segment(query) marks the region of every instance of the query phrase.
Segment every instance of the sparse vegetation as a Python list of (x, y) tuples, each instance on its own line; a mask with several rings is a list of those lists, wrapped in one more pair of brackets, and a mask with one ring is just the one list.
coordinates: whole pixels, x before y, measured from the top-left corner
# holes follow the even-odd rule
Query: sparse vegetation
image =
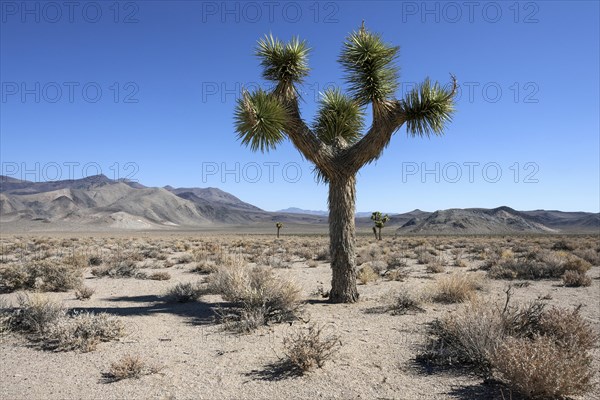
[(138, 355), (127, 354), (117, 361), (112, 363), (108, 372), (103, 375), (106, 381), (113, 382), (128, 379), (137, 379), (144, 375), (155, 374), (161, 369), (156, 366), (150, 366)]
[(184, 303), (188, 302), (195, 301), (206, 292), (202, 287), (200, 283), (196, 282), (196, 283), (187, 282), (183, 283), (179, 282), (168, 290), (166, 296), (165, 296), (168, 301), (175, 302)]
[(333, 328), (333, 326), (319, 326), (312, 324), (306, 329), (300, 329), (292, 333), (285, 337), (283, 343), (285, 354), (290, 364), (302, 374), (315, 368), (321, 368), (327, 360), (333, 356), (342, 344), (338, 335), (334, 333), (325, 334), (325, 328)]
[(275, 276), (272, 270), (262, 267), (248, 267), (242, 264), (232, 267), (222, 268), (210, 276), (208, 282), (208, 292), (221, 295), (223, 299), (233, 304), (222, 314), (223, 318), (233, 329), (243, 331), (250, 331), (268, 322), (281, 322), (296, 319), (300, 310), (299, 289), (292, 283)]
[(0, 268), (0, 291), (10, 292), (22, 289), (31, 289), (41, 291), (51, 292), (68, 291), (80, 285), (82, 281), (82, 273), (80, 268), (76, 267), (53, 260), (46, 259), (44, 260), (10, 264)]

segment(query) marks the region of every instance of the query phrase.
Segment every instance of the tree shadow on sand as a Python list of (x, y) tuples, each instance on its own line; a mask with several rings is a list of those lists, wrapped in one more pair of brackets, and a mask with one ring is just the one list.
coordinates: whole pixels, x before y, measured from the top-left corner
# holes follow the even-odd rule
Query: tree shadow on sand
[(144, 305), (133, 305), (109, 307), (77, 307), (72, 310), (99, 313), (106, 313), (118, 316), (148, 316), (161, 313), (177, 315), (186, 318), (191, 325), (207, 325), (215, 322), (217, 315), (213, 309), (220, 307), (220, 303), (208, 303), (200, 301), (194, 301), (183, 303), (167, 301), (164, 297), (155, 295), (144, 295), (142, 296), (124, 296), (107, 298), (111, 302), (144, 303)]

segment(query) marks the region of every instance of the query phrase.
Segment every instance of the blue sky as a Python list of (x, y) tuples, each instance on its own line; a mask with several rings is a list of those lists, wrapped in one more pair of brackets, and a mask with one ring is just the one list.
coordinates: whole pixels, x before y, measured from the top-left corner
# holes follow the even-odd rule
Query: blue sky
[(416, 208), (431, 210), (455, 207), (491, 207), (507, 205), (520, 210), (541, 209), (599, 211), (599, 108), (599, 3), (595, 1), (481, 2), (318, 2), (82, 1), (69, 6), (62, 2), (2, 1), (0, 9), (1, 157), (2, 173), (31, 180), (80, 178), (100, 171), (110, 177), (129, 177), (149, 186), (216, 186), (266, 210), (275, 210), (292, 206), (310, 209), (326, 209), (327, 187), (314, 182), (310, 166), (288, 142), (269, 154), (254, 153), (239, 144), (233, 129), (233, 109), (241, 87), (264, 86), (253, 50), (257, 39), (270, 32), (286, 41), (295, 34), (307, 40), (312, 50), (310, 56), (311, 73), (302, 89), (304, 95), (303, 116), (311, 122), (319, 92), (330, 85), (344, 86), (343, 74), (336, 60), (344, 38), (364, 20), (368, 29), (381, 33), (386, 41), (399, 45), (400, 86), (398, 97), (426, 77), (446, 83), (453, 72), (462, 84), (455, 117), (443, 138), (411, 139), (402, 127), (378, 162), (364, 168), (358, 178), (357, 211), (405, 212)]

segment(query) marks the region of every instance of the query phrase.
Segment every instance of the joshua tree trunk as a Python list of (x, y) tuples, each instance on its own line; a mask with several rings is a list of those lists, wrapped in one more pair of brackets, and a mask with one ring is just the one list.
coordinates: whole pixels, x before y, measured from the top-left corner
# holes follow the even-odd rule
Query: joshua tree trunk
[(371, 228), (373, 229), (373, 233), (374, 233), (376, 241), (378, 239), (376, 227)]
[(378, 228), (379, 234), (378, 240), (382, 240), (381, 234), (382, 228), (380, 227)]
[(280, 236), (280, 228), (277, 228), (277, 238), (281, 237)]
[(352, 303), (358, 300), (358, 292), (356, 284), (355, 241), (355, 187), (356, 181), (355, 176), (337, 178), (329, 182), (329, 217), (330, 249), (332, 273), (332, 288), (330, 292), (330, 301), (337, 303)]

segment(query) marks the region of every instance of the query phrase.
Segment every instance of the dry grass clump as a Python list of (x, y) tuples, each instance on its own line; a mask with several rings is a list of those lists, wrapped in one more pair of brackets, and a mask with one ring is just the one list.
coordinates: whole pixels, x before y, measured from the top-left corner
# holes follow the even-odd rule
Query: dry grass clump
[(165, 296), (166, 300), (172, 302), (186, 303), (187, 302), (195, 301), (205, 293), (205, 291), (199, 282), (194, 283), (188, 282), (180, 282), (175, 285), (168, 290)]
[(432, 262), (426, 266), (426, 272), (431, 273), (441, 273), (445, 272), (445, 268), (443, 264), (439, 261), (434, 261)]
[(104, 379), (109, 382), (114, 382), (126, 379), (137, 379), (144, 375), (147, 375), (157, 373), (160, 369), (159, 367), (148, 365), (140, 356), (136, 355), (127, 354), (117, 361), (112, 363), (108, 372), (103, 374)]
[(19, 331), (35, 334), (44, 334), (60, 319), (65, 318), (66, 312), (62, 304), (52, 301), (46, 297), (38, 294), (29, 295), (27, 294), (19, 294), (17, 298), (18, 306), (14, 311), (12, 317), (13, 327)]
[(588, 249), (578, 249), (572, 252), (575, 254), (575, 255), (595, 266), (599, 266), (600, 264), (600, 247), (599, 247), (595, 249), (596, 250), (590, 248)]
[(394, 315), (402, 315), (410, 313), (425, 312), (425, 311), (422, 307), (423, 303), (429, 300), (427, 295), (425, 293), (408, 290), (403, 290), (403, 291), (392, 293), (387, 296), (387, 302), (386, 311), (390, 312)]
[(284, 338), (283, 343), (285, 354), (290, 365), (300, 373), (304, 373), (315, 368), (321, 368), (327, 360), (333, 356), (338, 351), (342, 344), (338, 335), (334, 333), (324, 334), (324, 327), (319, 327), (312, 323), (307, 329), (301, 329), (288, 335)]
[(75, 291), (75, 296), (77, 299), (82, 301), (90, 299), (95, 292), (95, 289), (84, 285), (79, 286)]
[(54, 292), (67, 291), (80, 285), (82, 281), (82, 272), (80, 268), (66, 264), (62, 264), (50, 259), (45, 259), (40, 261), (30, 261), (25, 263), (13, 264), (0, 268), (0, 291), (11, 292), (22, 289), (33, 289), (41, 291)]
[(162, 271), (160, 272), (155, 272), (147, 276), (147, 279), (154, 280), (162, 281), (165, 280), (169, 280), (171, 279), (171, 275), (167, 272)]
[(573, 270), (568, 270), (563, 274), (562, 278), (564, 285), (568, 287), (584, 287), (591, 286), (592, 282), (591, 278), (587, 274), (583, 273)]
[(420, 360), (444, 365), (467, 366), (487, 378), (491, 377), (502, 380), (509, 388), (529, 398), (561, 398), (582, 394), (590, 390), (593, 375), (592, 360), (589, 350), (596, 346), (598, 336), (590, 325), (579, 315), (579, 308), (572, 311), (561, 308), (546, 309), (542, 303), (513, 306), (509, 304), (511, 291), (510, 287), (507, 291), (507, 300), (503, 308), (493, 303), (480, 300), (475, 298), (454, 313), (434, 322), (430, 332), (432, 336), (427, 346), (419, 356)]
[(453, 273), (439, 278), (434, 285), (430, 287), (431, 295), (433, 301), (444, 303), (456, 303), (466, 301), (475, 295), (476, 291), (481, 290), (485, 287), (485, 283), (481, 277), (477, 275), (462, 273)]
[(491, 258), (483, 268), (488, 270), (488, 274), (491, 278), (498, 279), (529, 279), (533, 280), (542, 279), (554, 279), (561, 278), (566, 271), (575, 271), (584, 273), (591, 268), (591, 264), (583, 259), (563, 251), (542, 251), (540, 252), (530, 252), (519, 257), (514, 257), (514, 255)]
[(84, 352), (94, 351), (100, 342), (107, 342), (118, 338), (124, 334), (124, 325), (117, 317), (104, 313), (97, 314), (86, 312), (76, 313), (69, 317), (59, 318), (50, 328), (44, 338), (44, 347), (57, 351), (67, 351), (78, 350)]
[(433, 362), (434, 364), (460, 366), (466, 365), (472, 368), (477, 372), (487, 377), (491, 374), (492, 367), (490, 358), (503, 340), (505, 333), (504, 328), (505, 324), (500, 311), (492, 304), (474, 298), (460, 309), (444, 318), (434, 321), (430, 330), (432, 337), (427, 347), (419, 356), (422, 361)]
[(12, 332), (13, 326), (13, 310), (9, 303), (4, 299), (0, 299), (0, 341), (2, 337)]
[(215, 261), (206, 259), (204, 260), (198, 261), (196, 262), (191, 270), (193, 272), (203, 274), (209, 274), (214, 272), (217, 271), (218, 267)]
[(111, 262), (107, 265), (93, 268), (91, 272), (94, 276), (99, 277), (107, 276), (113, 278), (132, 278), (145, 279), (146, 277), (145, 273), (141, 272), (135, 261), (131, 259), (122, 259), (120, 260), (115, 260)]
[(11, 312), (11, 326), (14, 330), (29, 334), (28, 337), (43, 348), (59, 351), (79, 350), (85, 352), (94, 350), (98, 343), (112, 340), (122, 336), (125, 327), (118, 318), (107, 314), (81, 313), (75, 312), (69, 316), (61, 304), (50, 300), (42, 295), (18, 295), (19, 306)]
[(591, 367), (592, 359), (585, 351), (568, 351), (557, 345), (551, 337), (539, 336), (533, 339), (509, 337), (503, 342), (492, 356), (491, 361), (499, 378), (506, 382), (511, 389), (531, 399), (553, 399), (584, 394), (592, 389), (592, 380), (594, 373)]
[(367, 265), (362, 266), (359, 270), (357, 274), (357, 279), (360, 283), (364, 285), (365, 284), (376, 281), (379, 277), (379, 274), (376, 273), (371, 266), (367, 264)]
[(300, 289), (293, 283), (277, 277), (270, 268), (262, 267), (248, 267), (241, 264), (233, 267), (222, 268), (208, 277), (208, 292), (221, 295), (224, 300), (233, 303), (224, 311), (220, 311), (222, 318), (229, 328), (243, 332), (248, 332), (269, 322), (282, 322), (296, 319), (300, 311)]

